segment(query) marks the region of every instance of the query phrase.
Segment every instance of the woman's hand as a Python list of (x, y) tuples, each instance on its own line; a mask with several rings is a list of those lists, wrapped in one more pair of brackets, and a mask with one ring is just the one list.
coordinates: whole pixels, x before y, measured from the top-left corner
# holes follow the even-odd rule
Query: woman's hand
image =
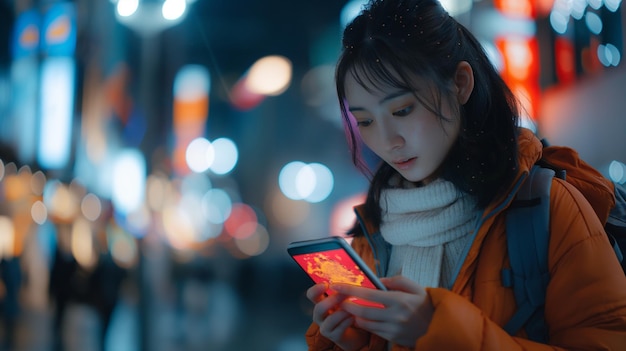
[(349, 296), (337, 293), (333, 293), (329, 296), (324, 295), (329, 286), (324, 283), (320, 283), (313, 286), (307, 290), (307, 298), (315, 304), (313, 311), (313, 321), (319, 326), (321, 334), (341, 348), (346, 351), (361, 350), (369, 341), (369, 333), (361, 329), (354, 327), (354, 317), (350, 314), (340, 308), (341, 303)]
[[(340, 306), (342, 313), (347, 313), (355, 318), (354, 326), (370, 332), (399, 345), (413, 347), (418, 339), (426, 333), (432, 319), (434, 308), (424, 288), (405, 277), (398, 276), (380, 279), (389, 291), (384, 291), (344, 284), (334, 284), (329, 287), (342, 297)], [(385, 308), (367, 307), (346, 299), (347, 295), (383, 304)]]

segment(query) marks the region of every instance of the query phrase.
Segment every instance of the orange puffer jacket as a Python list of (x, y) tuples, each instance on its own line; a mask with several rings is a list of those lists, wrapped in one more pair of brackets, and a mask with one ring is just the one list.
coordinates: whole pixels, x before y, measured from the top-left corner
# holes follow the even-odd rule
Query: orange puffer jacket
[[(479, 350), (507, 351), (524, 350), (626, 350), (626, 279), (604, 232), (602, 224), (585, 198), (571, 185), (555, 177), (551, 191), (551, 233), (548, 258), (551, 277), (546, 294), (545, 315), (549, 331), (549, 346), (527, 340), (523, 331), (515, 337), (508, 335), (502, 328), (514, 313), (516, 307), (512, 289), (504, 287), (501, 281), (501, 271), (508, 263), (506, 244), (504, 211), (513, 199), (513, 191), (492, 203), (483, 213), (482, 222), (454, 283), (450, 288), (428, 288), (427, 291), (435, 309), (432, 321), (426, 334), (418, 339), (414, 349), (393, 345), (391, 350), (434, 350), (438, 351)], [(520, 178), (541, 156), (542, 144), (530, 131), (524, 130), (519, 135), (520, 155)], [(374, 259), (377, 251), (370, 246), (367, 235), (354, 238), (352, 245), (374, 271), (378, 271), (383, 263)], [(318, 327), (314, 322), (305, 334), (310, 350), (341, 350), (321, 335)], [(369, 346), (363, 350), (388, 351), (387, 342), (373, 334)], [(380, 236), (376, 229), (365, 223), (370, 240)], [(611, 191), (598, 191), (597, 196), (612, 196)], [(609, 213), (607, 209), (595, 209), (600, 213)], [(605, 189), (614, 189), (608, 181)]]

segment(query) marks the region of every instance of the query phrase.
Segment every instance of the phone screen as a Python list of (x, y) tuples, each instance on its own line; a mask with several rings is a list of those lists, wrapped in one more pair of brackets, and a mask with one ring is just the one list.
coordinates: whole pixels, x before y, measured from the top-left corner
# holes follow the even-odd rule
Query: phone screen
[[(351, 284), (376, 289), (376, 287), (368, 277), (363, 272), (359, 267), (343, 249), (340, 248), (323, 251), (299, 254), (292, 256), (296, 261), (307, 273), (315, 283), (327, 282)], [(381, 304), (356, 298), (348, 298), (353, 302), (368, 306), (385, 307)], [(330, 295), (333, 291), (327, 291)]]

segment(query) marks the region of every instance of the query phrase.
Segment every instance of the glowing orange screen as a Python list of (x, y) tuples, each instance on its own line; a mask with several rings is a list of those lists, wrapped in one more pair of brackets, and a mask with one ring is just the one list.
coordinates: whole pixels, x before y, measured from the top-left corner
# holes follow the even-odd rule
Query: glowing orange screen
[[(363, 272), (344, 250), (340, 249), (334, 249), (326, 251), (294, 255), (294, 258), (297, 262), (309, 275), (315, 283), (327, 282), (336, 283), (343, 283), (361, 286), (376, 289), (375, 285), (371, 282)], [(352, 301), (370, 306), (382, 307), (378, 304), (357, 299), (351, 299)]]

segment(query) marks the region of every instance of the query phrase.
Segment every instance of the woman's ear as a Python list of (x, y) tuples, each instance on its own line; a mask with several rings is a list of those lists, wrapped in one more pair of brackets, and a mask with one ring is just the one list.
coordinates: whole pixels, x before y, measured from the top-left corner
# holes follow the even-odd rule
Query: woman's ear
[(472, 68), (470, 64), (465, 61), (461, 61), (458, 65), (455, 74), (454, 80), (457, 93), (457, 97), (460, 104), (465, 104), (469, 99), (473, 90), (474, 86), (474, 77)]

